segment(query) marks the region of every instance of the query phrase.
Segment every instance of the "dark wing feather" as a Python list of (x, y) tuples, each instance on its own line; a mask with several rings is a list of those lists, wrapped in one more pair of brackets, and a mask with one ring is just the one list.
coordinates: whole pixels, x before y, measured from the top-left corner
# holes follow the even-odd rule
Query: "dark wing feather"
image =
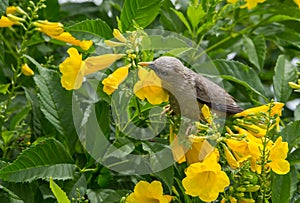
[(243, 111), (243, 109), (237, 105), (232, 96), (228, 94), (225, 90), (213, 82), (204, 77), (199, 74), (196, 74), (195, 79), (195, 87), (198, 101), (202, 103), (206, 104), (212, 108), (213, 109), (224, 112), (228, 113), (233, 114)]

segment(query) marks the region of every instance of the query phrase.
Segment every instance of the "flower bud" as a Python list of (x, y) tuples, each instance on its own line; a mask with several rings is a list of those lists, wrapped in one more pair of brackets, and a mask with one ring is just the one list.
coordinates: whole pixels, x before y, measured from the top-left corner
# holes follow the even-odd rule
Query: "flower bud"
[(27, 65), (29, 64), (24, 63), (26, 64), (23, 64), (21, 68), (21, 72), (26, 76), (33, 76), (34, 75), (34, 71)]

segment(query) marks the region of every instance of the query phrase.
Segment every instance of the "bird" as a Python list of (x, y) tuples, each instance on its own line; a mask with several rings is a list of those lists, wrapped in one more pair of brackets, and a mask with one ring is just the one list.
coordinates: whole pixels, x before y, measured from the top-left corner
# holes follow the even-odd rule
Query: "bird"
[(176, 114), (184, 116), (191, 119), (197, 120), (201, 119), (201, 107), (205, 104), (211, 108), (211, 110), (217, 114), (233, 115), (244, 110), (238, 105), (233, 97), (224, 89), (210, 80), (188, 68), (177, 58), (169, 56), (162, 56), (150, 62), (140, 62), (138, 65), (150, 67), (162, 81), (162, 87), (169, 93), (169, 101), (171, 108)]

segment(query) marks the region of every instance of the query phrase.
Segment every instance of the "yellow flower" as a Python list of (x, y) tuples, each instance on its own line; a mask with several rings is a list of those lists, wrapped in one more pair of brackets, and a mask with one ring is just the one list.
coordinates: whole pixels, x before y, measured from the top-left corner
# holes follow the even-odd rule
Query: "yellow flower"
[(221, 166), (217, 162), (214, 156), (208, 156), (203, 162), (199, 162), (191, 164), (185, 171), (186, 177), (182, 181), (183, 186), (186, 191), (186, 194), (190, 195), (194, 197), (198, 196), (202, 201), (209, 202), (213, 201), (217, 199), (220, 192), (223, 192), (226, 187), (229, 186), (230, 182), (225, 172), (221, 171)]
[(284, 103), (276, 102), (272, 102), (274, 103), (271, 103), (257, 107), (250, 108), (243, 111), (234, 115), (234, 117), (241, 117), (252, 116), (260, 113), (263, 112), (267, 113), (269, 110), (271, 105), (273, 105), (271, 109), (271, 116), (274, 116), (276, 114), (280, 116), (282, 115), (282, 109), (284, 105)]
[(251, 9), (257, 6), (258, 3), (262, 3), (266, 1), (267, 0), (245, 0), (247, 3), (244, 5), (240, 7), (243, 8), (248, 7), (246, 8)]
[(271, 117), (275, 117), (275, 123), (271, 125), (269, 130), (275, 127), (276, 126), (278, 130), (279, 128), (280, 117), (282, 114), (282, 109), (284, 105), (283, 103), (278, 102), (274, 102), (268, 104), (257, 107), (247, 109), (241, 112), (234, 115), (234, 118), (239, 118), (236, 120), (236, 124), (240, 127), (243, 128), (253, 135), (257, 137), (262, 137), (266, 135), (268, 122), (269, 118), (268, 113)]
[(125, 43), (127, 42), (127, 40), (121, 33), (118, 29), (114, 29), (113, 32), (113, 36), (119, 41)]
[(6, 14), (15, 14), (17, 11), (17, 7), (13, 6), (8, 6), (6, 9)]
[(61, 81), (62, 86), (67, 90), (78, 89), (81, 87), (83, 81), (84, 75), (84, 70), (86, 69), (85, 65), (86, 66), (84, 61), (82, 61), (82, 55), (78, 53), (77, 49), (73, 48), (69, 48), (67, 52), (69, 55), (69, 57), (65, 59), (66, 60), (59, 65), (59, 69), (62, 74)]
[(103, 90), (106, 94), (111, 95), (126, 78), (128, 75), (128, 70), (131, 66), (131, 64), (129, 64), (119, 68), (102, 81), (103, 86), (104, 84)]
[(80, 46), (83, 50), (87, 50), (92, 46), (93, 42), (90, 40), (85, 40), (81, 41), (75, 38), (68, 32), (62, 32), (64, 33), (59, 34), (61, 35), (53, 36), (53, 38), (76, 46)]
[(168, 101), (169, 97), (169, 96), (166, 91), (165, 92), (162, 88), (161, 81), (157, 75), (156, 75), (152, 69), (149, 73), (146, 69), (142, 68), (139, 68), (139, 70), (138, 75), (140, 80), (134, 85), (134, 92), (136, 96), (140, 99), (144, 100), (145, 98), (153, 105)]
[(125, 45), (124, 43), (112, 41), (110, 40), (106, 40), (104, 41), (107, 46), (112, 47), (122, 46)]
[(145, 181), (139, 181), (136, 185), (134, 189), (134, 192), (129, 195), (126, 199), (125, 203), (169, 203), (172, 199), (172, 197), (168, 195), (163, 195), (163, 191), (162, 184), (158, 181), (154, 181), (150, 183), (149, 183)]
[[(297, 84), (293, 82), (288, 82), (289, 86), (294, 89), (300, 89), (300, 87), (299, 83)], [(299, 1), (300, 3), (300, 0)]]
[(212, 116), (210, 110), (208, 106), (204, 104), (202, 108), (201, 109), (202, 115), (203, 115), (205, 120), (210, 124), (212, 124)]
[(277, 174), (284, 174), (288, 173), (290, 169), (290, 165), (288, 161), (284, 159), (286, 159), (288, 151), (288, 143), (286, 142), (282, 142), (282, 136), (278, 137), (274, 144), (270, 149), (269, 159), (270, 161), (267, 165)]
[(300, 0), (294, 0), (294, 1), (297, 5), (299, 8), (300, 10)]
[(25, 63), (25, 65), (24, 63), (21, 67), (21, 72), (26, 76), (33, 76), (34, 75), (34, 71), (28, 66), (29, 65)]
[(78, 52), (74, 47), (68, 49), (68, 51), (69, 57), (63, 62), (59, 65), (60, 72), (62, 73), (61, 83), (64, 88), (68, 90), (77, 89), (81, 87), (83, 80), (84, 76), (94, 73), (105, 68), (109, 66), (117, 60), (124, 56), (123, 54), (108, 54), (92, 57), (90, 57), (83, 61), (82, 59), (82, 55), (78, 53)]
[(10, 20), (8, 17), (2, 16), (1, 15), (0, 23), (0, 27), (10, 27), (16, 24), (18, 23), (15, 21)]
[(63, 25), (61, 23), (57, 22), (50, 22), (46, 20), (39, 20), (39, 21), (34, 23), (34, 24), (37, 28), (36, 29), (41, 32), (42, 32), (51, 37), (57, 36), (63, 33), (64, 32)]

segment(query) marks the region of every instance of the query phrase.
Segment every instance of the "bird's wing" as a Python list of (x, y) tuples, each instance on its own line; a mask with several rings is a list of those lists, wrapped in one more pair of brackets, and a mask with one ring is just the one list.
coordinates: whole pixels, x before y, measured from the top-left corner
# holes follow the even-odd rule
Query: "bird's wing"
[(195, 78), (195, 87), (198, 101), (208, 105), (213, 109), (215, 109), (219, 111), (226, 112), (232, 114), (234, 114), (242, 111), (243, 109), (237, 105), (232, 96), (228, 94), (225, 90), (213, 82), (206, 78), (201, 75), (197, 74)]

